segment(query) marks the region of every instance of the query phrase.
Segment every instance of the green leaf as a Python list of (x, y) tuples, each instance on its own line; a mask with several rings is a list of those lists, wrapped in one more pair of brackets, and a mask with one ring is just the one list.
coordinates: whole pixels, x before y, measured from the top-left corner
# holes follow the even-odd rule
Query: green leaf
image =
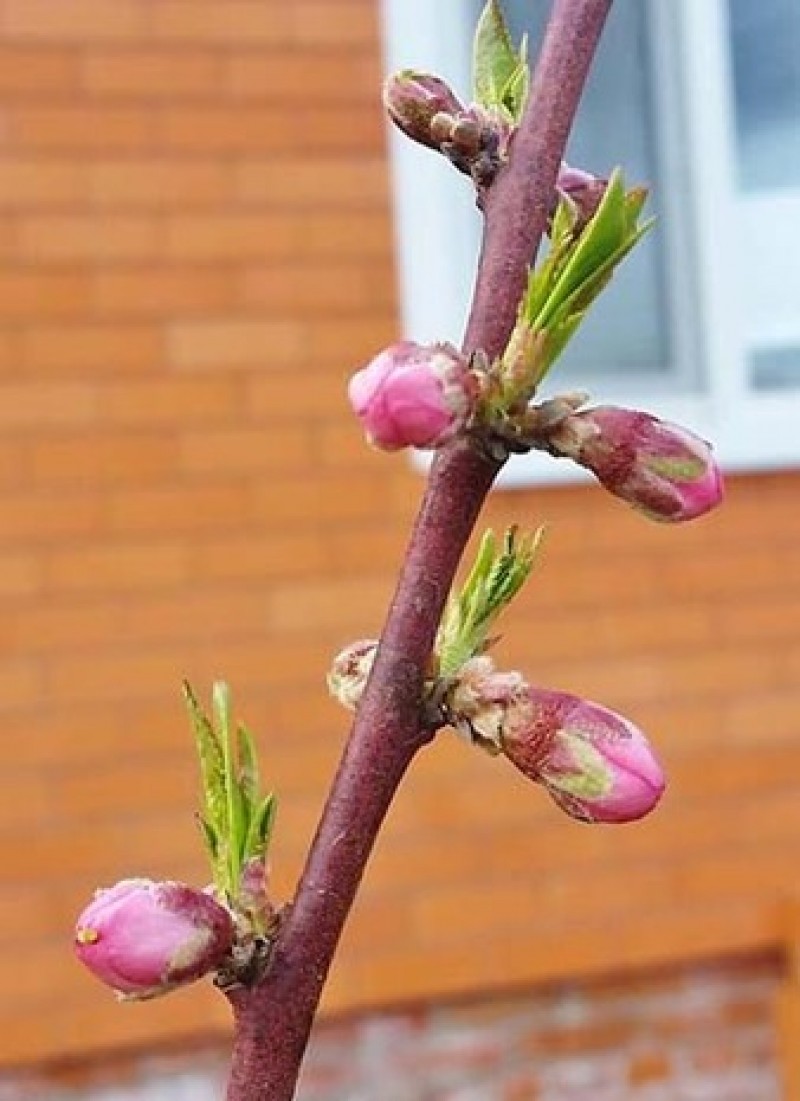
[(197, 815), (197, 820), (212, 866), (215, 867), (220, 853), (220, 847), (219, 838), (213, 825), (201, 815)]
[(225, 766), (226, 792), (226, 815), (225, 846), (227, 861), (227, 886), (231, 897), (235, 898), (238, 892), (248, 827), (248, 809), (239, 784), (237, 763), (234, 757), (231, 724), (231, 705), (229, 688), (223, 681), (214, 682), (212, 693), (212, 702), (216, 728), (223, 750)]
[[(571, 202), (565, 199), (558, 204), (551, 229), (551, 249), (544, 261), (530, 274), (518, 324), (545, 336), (524, 388), (527, 397), (531, 395), (581, 324), (591, 304), (607, 285), (617, 267), (653, 224), (653, 218), (640, 225), (638, 221), (646, 198), (646, 190), (639, 188), (626, 193), (621, 171), (614, 170), (598, 209), (578, 236), (574, 235), (575, 215)], [(519, 384), (509, 389), (510, 398), (518, 397)]]
[(219, 831), (224, 824), (226, 813), (226, 788), (224, 752), (211, 723), (203, 711), (190, 684), (186, 680), (183, 685), (183, 690), (194, 732), (200, 767), (204, 817)]
[(472, 568), (458, 596), (449, 599), (444, 628), (437, 637), (436, 651), (439, 661), (440, 676), (453, 676), (470, 658), (485, 651), (491, 629), (498, 617), (518, 593), (531, 573), (543, 533), (542, 529), (519, 537), (517, 529), (512, 527), (506, 533), (500, 550), (492, 530), (485, 531)]
[(515, 48), (501, 7), (498, 0), (488, 0), (478, 20), (473, 43), (473, 100), (488, 109), (502, 109), (514, 122), (519, 121), (527, 101), (529, 82), (526, 38), (522, 40), (519, 50)]
[(237, 746), (238, 780), (244, 802), (251, 808), (258, 799), (259, 785), (260, 781), (257, 754), (253, 735), (243, 724), (239, 724), (236, 733)]
[(251, 820), (247, 839), (246, 854), (245, 860), (256, 856), (264, 856), (268, 849), (277, 812), (277, 797), (270, 792), (256, 808)]

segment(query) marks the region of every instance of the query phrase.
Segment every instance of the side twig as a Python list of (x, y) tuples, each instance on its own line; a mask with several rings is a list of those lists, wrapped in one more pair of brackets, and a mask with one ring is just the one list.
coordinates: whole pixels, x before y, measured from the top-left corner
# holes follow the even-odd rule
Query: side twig
[[(235, 1016), (235, 1035), (228, 1101), (290, 1101), (325, 979), (375, 839), (407, 767), (429, 737), (419, 718), (422, 683), (442, 611), (461, 556), (482, 505), (500, 466), (460, 439), (437, 454), (384, 629), (378, 655), (293, 902), (288, 909), (266, 974), (257, 986), (230, 994)], [(464, 348), (467, 353), (482, 348), (491, 358), (503, 351), (513, 326), (526, 275), (544, 231), (562, 154), (587, 74), (612, 0), (555, 0), (535, 73), (528, 107), (514, 142), (509, 165), (498, 177), (487, 196), (483, 245)]]

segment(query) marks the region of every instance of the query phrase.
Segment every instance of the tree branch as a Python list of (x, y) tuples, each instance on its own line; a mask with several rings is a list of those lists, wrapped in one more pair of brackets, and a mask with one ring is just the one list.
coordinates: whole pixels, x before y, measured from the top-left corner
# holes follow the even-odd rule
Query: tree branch
[[(437, 453), (387, 619), (374, 668), (327, 802), (292, 906), (288, 909), (267, 973), (258, 986), (234, 994), (235, 1035), (228, 1101), (290, 1101), (323, 985), (346, 919), (380, 827), (410, 761), (429, 738), (419, 719), (422, 684), (441, 615), (460, 559), (482, 505), (500, 466), (477, 451), (466, 438)], [(508, 340), (531, 263), (543, 233), (564, 148), (585, 79), (612, 0), (555, 0), (534, 77), (528, 107), (513, 145), (510, 162), (490, 190), (485, 207), (486, 223), (473, 303), (465, 339), (466, 352), (482, 348), (492, 357), (500, 353)]]

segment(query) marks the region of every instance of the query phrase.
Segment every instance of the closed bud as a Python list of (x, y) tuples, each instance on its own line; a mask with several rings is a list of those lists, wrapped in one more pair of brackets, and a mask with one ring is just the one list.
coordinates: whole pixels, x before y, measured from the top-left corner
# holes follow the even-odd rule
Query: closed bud
[(555, 454), (568, 456), (594, 473), (605, 488), (651, 518), (666, 522), (679, 522), (693, 519), (709, 511), (719, 504), (723, 495), (723, 479), (709, 444), (685, 428), (662, 421), (649, 414), (606, 405), (578, 413), (564, 419), (548, 437), (548, 445)]
[(355, 710), (361, 697), (373, 664), (378, 644), (376, 640), (365, 639), (353, 642), (336, 655), (327, 677), (327, 682), (330, 693), (348, 710)]
[(410, 341), (402, 341), (388, 347), (351, 378), (348, 391), (352, 408), (361, 421), (369, 441), (382, 450), (392, 451), (411, 446), (425, 449), (440, 447), (464, 427), (472, 412), (476, 395), (476, 384), (465, 359), (450, 345), (423, 346)]
[(651, 811), (662, 795), (665, 785), (663, 773), (644, 735), (629, 721), (605, 707), (562, 692), (528, 687), (507, 710), (502, 732), (502, 751), (513, 764), (528, 777), (543, 784), (558, 805), (572, 817), (588, 822), (619, 823), (639, 819)]
[(252, 932), (261, 935), (269, 929), (274, 920), (276, 912), (268, 893), (269, 879), (269, 870), (266, 859), (263, 855), (249, 857), (242, 869), (236, 907), (244, 916)]
[(411, 70), (403, 70), (390, 76), (385, 82), (383, 92), (384, 103), (388, 113), (395, 125), (413, 140), (432, 148), (438, 148), (440, 143), (432, 131), (432, 122), (435, 116), (441, 114), (456, 116), (463, 112), (464, 108), (447, 83), (435, 75)]
[(198, 979), (221, 965), (232, 948), (234, 937), (234, 925), (230, 913), (206, 892), (177, 882), (156, 882), (146, 879), (127, 879), (108, 889), (100, 890), (78, 919), (75, 935), (75, 948), (78, 958), (101, 981), (127, 999), (151, 998)]
[(527, 688), (520, 673), (514, 671), (502, 672), (497, 671), (491, 658), (485, 654), (470, 659), (459, 670), (455, 682), (446, 699), (449, 720), (455, 729), (472, 743), (494, 755), (502, 751), (501, 734), (507, 712), (513, 706), (516, 696)]
[(583, 228), (596, 212), (604, 196), (608, 184), (607, 180), (580, 169), (575, 168), (562, 161), (557, 181), (557, 190), (569, 198), (577, 214), (577, 231)]

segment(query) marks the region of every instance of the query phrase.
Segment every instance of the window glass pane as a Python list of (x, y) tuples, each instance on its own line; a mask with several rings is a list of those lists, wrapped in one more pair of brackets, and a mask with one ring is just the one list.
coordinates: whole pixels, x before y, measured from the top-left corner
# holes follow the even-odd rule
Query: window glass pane
[(751, 352), (749, 364), (751, 380), (756, 389), (761, 391), (795, 389), (800, 389), (800, 347), (789, 346), (774, 348), (759, 349)]
[[(651, 207), (658, 210), (659, 174), (656, 146), (658, 124), (651, 97), (654, 74), (651, 62), (648, 6), (641, 0), (617, 0), (613, 7), (569, 145), (568, 158), (574, 165), (605, 175), (617, 164), (623, 165), (630, 183), (647, 183), (651, 188)], [(565, 366), (573, 366), (575, 377), (591, 373), (635, 375), (665, 373), (673, 365), (669, 337), (669, 308), (665, 280), (664, 229), (663, 220), (620, 268), (611, 287), (601, 297), (565, 355)], [(549, 0), (505, 0), (504, 7), (517, 40), (527, 30), (533, 59), (551, 6)], [(483, 3), (473, 2), (472, 13), (475, 19)]]
[(729, 0), (733, 63), (739, 179), (742, 188), (748, 190), (800, 186), (800, 0)]

